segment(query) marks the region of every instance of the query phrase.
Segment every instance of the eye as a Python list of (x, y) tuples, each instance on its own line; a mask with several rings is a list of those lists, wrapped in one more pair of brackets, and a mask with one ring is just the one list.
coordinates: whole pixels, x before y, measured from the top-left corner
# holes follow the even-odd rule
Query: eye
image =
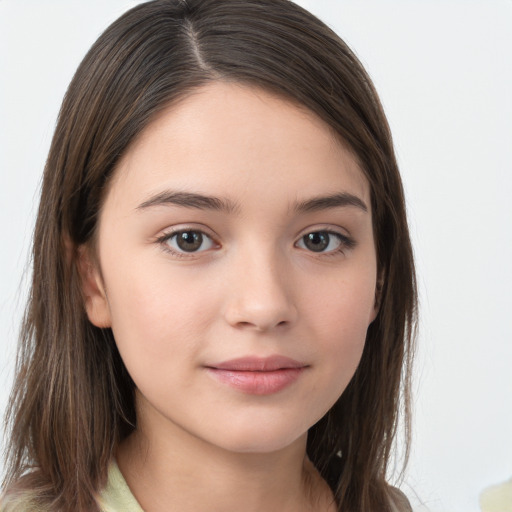
[(171, 251), (179, 253), (190, 253), (206, 251), (214, 246), (214, 242), (209, 236), (202, 232), (197, 230), (181, 230), (183, 231), (178, 231), (166, 236), (162, 241), (168, 246)]
[(322, 253), (335, 252), (344, 248), (351, 248), (355, 243), (350, 239), (342, 234), (330, 231), (314, 231), (302, 236), (297, 243), (297, 247), (318, 253)]

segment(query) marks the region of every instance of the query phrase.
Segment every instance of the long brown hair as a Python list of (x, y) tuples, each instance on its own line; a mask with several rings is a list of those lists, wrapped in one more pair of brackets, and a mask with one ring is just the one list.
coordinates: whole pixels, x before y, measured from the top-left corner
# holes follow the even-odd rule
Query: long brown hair
[(64, 99), (45, 169), (33, 246), (33, 279), (21, 335), (15, 382), (7, 417), (10, 433), (6, 480), (7, 497), (25, 493), (35, 503), (50, 510), (87, 512), (98, 509), (96, 498), (106, 482), (108, 467), (120, 441), (136, 428), (134, 385), (119, 355), (111, 330), (95, 328), (86, 317), (77, 266), (77, 248), (93, 241), (104, 193), (121, 155), (158, 112), (210, 80), (225, 80), (250, 84), (278, 94), (307, 107), (327, 123), (354, 152), (370, 184), (379, 278), (380, 313), (369, 328), (362, 360), (350, 384), (331, 410), (309, 431), (307, 450), (309, 457), (333, 490), (340, 512), (391, 511), (392, 490), (385, 480), (401, 410), (405, 419), (405, 447), (409, 441), (409, 383), (416, 310), (415, 276), (402, 187), (387, 120), (371, 81), (359, 61), (342, 40), (314, 16), (287, 0), (157, 0), (134, 7), (111, 25), (95, 43), (80, 65)]

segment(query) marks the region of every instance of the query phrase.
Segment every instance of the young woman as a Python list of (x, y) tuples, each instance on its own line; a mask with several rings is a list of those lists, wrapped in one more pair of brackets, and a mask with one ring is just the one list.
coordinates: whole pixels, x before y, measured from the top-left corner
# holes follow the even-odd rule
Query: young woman
[(401, 407), (408, 433), (409, 370), (416, 301), (414, 270), (402, 189), (387, 122), (369, 77), (348, 47), (319, 20), (287, 0), (157, 0), (134, 7), (107, 29), (84, 58), (65, 96), (47, 163), (34, 239), (32, 288), (22, 333), (17, 375), (9, 411), (11, 431), (3, 506), (5, 510), (116, 511), (388, 511), (410, 510), (406, 499), (385, 480)]

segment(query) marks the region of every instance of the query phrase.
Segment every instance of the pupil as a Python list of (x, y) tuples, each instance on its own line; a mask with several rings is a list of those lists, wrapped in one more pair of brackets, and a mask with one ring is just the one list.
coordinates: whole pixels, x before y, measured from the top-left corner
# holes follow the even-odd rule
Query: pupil
[(324, 250), (328, 246), (329, 242), (329, 237), (328, 233), (324, 232), (313, 232), (315, 233), (310, 233), (304, 236), (303, 240), (306, 247), (311, 250), (316, 252), (320, 252)]
[(203, 239), (202, 234), (197, 232), (191, 231), (186, 231), (178, 234), (177, 239), (177, 245), (184, 251), (191, 252), (195, 251), (201, 247)]

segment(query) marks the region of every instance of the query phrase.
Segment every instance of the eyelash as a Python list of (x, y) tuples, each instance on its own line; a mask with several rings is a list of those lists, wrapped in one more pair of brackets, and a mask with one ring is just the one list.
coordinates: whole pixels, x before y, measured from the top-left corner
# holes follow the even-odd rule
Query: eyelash
[[(339, 241), (339, 247), (327, 252), (310, 250), (306, 248), (302, 249), (312, 254), (315, 254), (321, 257), (332, 257), (344, 253), (344, 251), (352, 249), (356, 246), (355, 240), (350, 237), (329, 229), (316, 229), (307, 232), (300, 236), (293, 246), (298, 247), (299, 243), (304, 242), (305, 236), (316, 234), (325, 234), (330, 237), (335, 236)], [(219, 246), (219, 244), (215, 242), (214, 238), (201, 229), (184, 227), (164, 233), (156, 239), (156, 243), (160, 244), (163, 250), (179, 258), (188, 258), (207, 250), (199, 251), (182, 252), (175, 250), (169, 246), (169, 242), (172, 238), (184, 233), (195, 233), (207, 238), (213, 244)]]

